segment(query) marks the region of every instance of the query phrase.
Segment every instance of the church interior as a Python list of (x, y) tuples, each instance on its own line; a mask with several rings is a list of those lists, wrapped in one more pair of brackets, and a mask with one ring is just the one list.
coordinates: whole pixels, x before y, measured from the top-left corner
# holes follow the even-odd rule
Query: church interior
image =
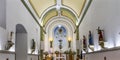
[(0, 60), (119, 60), (120, 58), (120, 0), (0, 0), (0, 51)]

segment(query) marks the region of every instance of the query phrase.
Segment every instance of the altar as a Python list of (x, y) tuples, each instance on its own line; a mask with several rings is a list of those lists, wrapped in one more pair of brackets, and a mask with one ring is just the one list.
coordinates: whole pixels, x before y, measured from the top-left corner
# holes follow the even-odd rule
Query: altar
[(57, 57), (53, 60), (66, 60), (66, 58), (64, 57)]
[(60, 56), (56, 57), (58, 56), (54, 56), (54, 59), (52, 60), (66, 60), (66, 56), (64, 55)]

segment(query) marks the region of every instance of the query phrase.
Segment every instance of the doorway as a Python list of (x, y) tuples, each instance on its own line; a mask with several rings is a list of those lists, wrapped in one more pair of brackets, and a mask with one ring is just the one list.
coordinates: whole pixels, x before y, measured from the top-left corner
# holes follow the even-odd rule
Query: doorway
[(17, 24), (16, 27), (16, 35), (15, 48), (16, 55), (15, 56), (15, 60), (27, 60), (27, 32), (23, 25), (19, 24)]

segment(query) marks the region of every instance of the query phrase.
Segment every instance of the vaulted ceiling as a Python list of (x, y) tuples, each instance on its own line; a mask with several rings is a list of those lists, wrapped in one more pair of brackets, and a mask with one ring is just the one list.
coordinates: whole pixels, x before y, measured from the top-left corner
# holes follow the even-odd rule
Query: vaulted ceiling
[(47, 8), (56, 4), (55, 1), (56, 0), (29, 0), (30, 3), (39, 17), (41, 17), (41, 15)]
[[(28, 0), (35, 13), (36, 13), (40, 20), (41, 18), (43, 22), (42, 23), (44, 26), (48, 20), (53, 17), (58, 16), (58, 12), (55, 6), (56, 6), (58, 2), (57, 1), (59, 0)], [(76, 24), (77, 21), (80, 16), (84, 6), (86, 2), (86, 0), (60, 0), (61, 2), (61, 7), (60, 12), (61, 10), (61, 15), (69, 18), (70, 19)], [(51, 8), (53, 9), (50, 9)], [(42, 16), (43, 15), (45, 16)]]
[(87, 0), (63, 0), (63, 5), (67, 6), (75, 11), (78, 16), (80, 15), (86, 1)]

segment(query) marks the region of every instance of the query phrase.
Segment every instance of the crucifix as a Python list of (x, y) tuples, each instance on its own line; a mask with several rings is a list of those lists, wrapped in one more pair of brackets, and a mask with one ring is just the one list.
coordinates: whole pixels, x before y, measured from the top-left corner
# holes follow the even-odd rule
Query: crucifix
[[(60, 56), (61, 58), (61, 54), (62, 44), (62, 40), (60, 38), (59, 43), (60, 43), (59, 46), (60, 52)], [(61, 59), (60, 58), (60, 60), (61, 60)]]

